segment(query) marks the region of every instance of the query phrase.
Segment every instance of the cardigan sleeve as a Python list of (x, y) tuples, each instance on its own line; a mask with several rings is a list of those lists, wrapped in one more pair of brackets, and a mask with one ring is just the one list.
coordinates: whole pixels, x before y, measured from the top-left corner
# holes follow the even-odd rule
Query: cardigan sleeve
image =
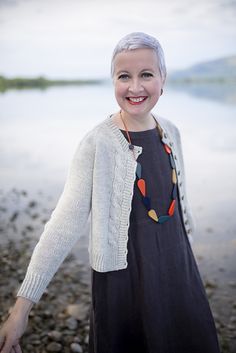
[(34, 250), (23, 282), (16, 296), (26, 297), (34, 302), (38, 302), (47, 286), (59, 267), (82, 234), (86, 225), (91, 209), (92, 186), (95, 145), (93, 135), (88, 133), (82, 140), (78, 146), (72, 159), (67, 176), (63, 191), (53, 212), (49, 220), (45, 225), (44, 230)]

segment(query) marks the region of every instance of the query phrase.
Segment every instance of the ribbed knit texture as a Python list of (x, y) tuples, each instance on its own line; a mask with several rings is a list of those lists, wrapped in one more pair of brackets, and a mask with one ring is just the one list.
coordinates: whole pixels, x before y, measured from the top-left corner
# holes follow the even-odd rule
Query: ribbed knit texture
[[(38, 302), (47, 286), (60, 265), (87, 228), (87, 221), (90, 226), (88, 249), (91, 267), (98, 272), (105, 272), (127, 268), (127, 249), (129, 222), (137, 162), (133, 159), (133, 153), (129, 148), (127, 141), (110, 116), (86, 134), (79, 144), (70, 165), (64, 189), (54, 210), (46, 225), (38, 243), (35, 248), (30, 261), (25, 278), (17, 294), (33, 301)], [(194, 228), (191, 212), (188, 205), (185, 184), (185, 176), (179, 131), (172, 123), (165, 119), (155, 116), (163, 131), (163, 141), (171, 147), (175, 158), (182, 215), (188, 237)], [(142, 153), (142, 146), (134, 146), (135, 157)]]

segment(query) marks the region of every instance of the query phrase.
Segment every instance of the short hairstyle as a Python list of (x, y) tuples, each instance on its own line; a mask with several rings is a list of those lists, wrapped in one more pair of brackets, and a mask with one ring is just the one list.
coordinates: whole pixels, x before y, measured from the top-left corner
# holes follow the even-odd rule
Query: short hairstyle
[(130, 50), (147, 48), (152, 49), (154, 50), (157, 56), (159, 64), (159, 68), (162, 79), (165, 80), (167, 74), (165, 61), (164, 52), (158, 40), (154, 37), (145, 33), (141, 32), (132, 32), (121, 39), (117, 44), (113, 52), (111, 63), (111, 75), (113, 78), (114, 74), (114, 62), (116, 55), (124, 51), (128, 51)]

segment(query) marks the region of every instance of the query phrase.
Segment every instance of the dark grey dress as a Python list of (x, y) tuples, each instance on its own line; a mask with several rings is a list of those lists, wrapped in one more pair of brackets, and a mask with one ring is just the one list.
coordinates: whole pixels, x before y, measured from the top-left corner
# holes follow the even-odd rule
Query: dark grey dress
[[(218, 341), (214, 322), (205, 291), (190, 244), (183, 225), (178, 198), (173, 218), (160, 225), (148, 217), (146, 208), (142, 202), (140, 193), (135, 182), (130, 221), (128, 247), (128, 265), (127, 269), (101, 273), (91, 269), (92, 300), (90, 322), (89, 353), (219, 353)], [(151, 197), (151, 204), (158, 214), (166, 214), (169, 206), (172, 187), (169, 158), (163, 147), (157, 128), (138, 132), (129, 132), (133, 144), (143, 147), (143, 151), (138, 160), (142, 166), (142, 176), (146, 181), (147, 195)], [(126, 138), (126, 132), (121, 130)]]

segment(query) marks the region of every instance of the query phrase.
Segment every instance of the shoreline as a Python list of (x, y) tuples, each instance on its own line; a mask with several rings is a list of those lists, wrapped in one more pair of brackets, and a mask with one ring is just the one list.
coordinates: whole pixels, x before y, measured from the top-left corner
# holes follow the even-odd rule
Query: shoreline
[[(81, 239), (76, 247), (62, 264), (39, 303), (33, 309), (30, 315), (30, 321), (28, 329), (22, 341), (24, 352), (59, 351), (70, 352), (80, 345), (83, 352), (87, 352), (88, 344), (90, 296), (91, 292), (90, 283), (90, 269), (87, 250), (87, 239)], [(55, 201), (53, 197), (40, 193), (33, 195), (24, 190), (13, 189), (6, 193), (0, 192), (1, 205), (0, 210), (0, 230), (1, 236), (0, 240), (1, 256), (0, 261), (2, 272), (0, 283), (1, 287), (0, 306), (1, 322), (5, 319), (8, 313), (8, 309), (13, 303), (19, 284), (23, 280), (32, 251), (55, 205)], [(197, 244), (192, 247), (206, 291), (216, 325), (222, 353), (233, 353), (236, 349), (236, 282), (234, 278), (227, 278), (226, 283), (220, 279), (224, 278), (226, 269), (218, 266), (215, 271), (209, 270), (212, 265), (211, 260), (201, 255), (201, 247), (197, 248)]]

